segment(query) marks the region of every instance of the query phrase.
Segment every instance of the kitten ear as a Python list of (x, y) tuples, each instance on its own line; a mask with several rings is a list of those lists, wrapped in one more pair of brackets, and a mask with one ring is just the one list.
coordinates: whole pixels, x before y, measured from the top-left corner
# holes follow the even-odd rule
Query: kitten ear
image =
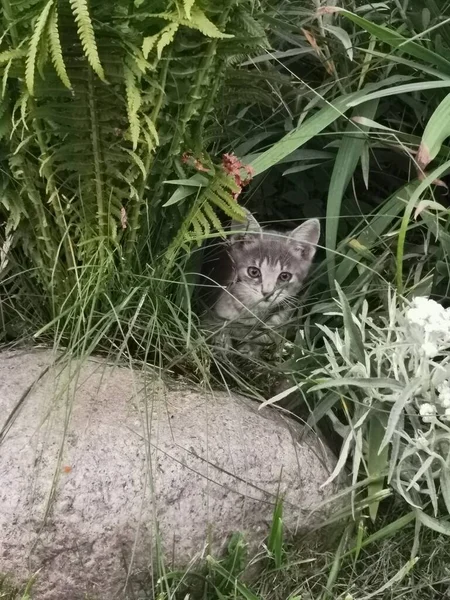
[(291, 232), (289, 236), (290, 239), (298, 243), (298, 247), (304, 257), (309, 260), (312, 260), (316, 251), (316, 247), (320, 236), (320, 223), (318, 219), (309, 219)]
[(233, 220), (231, 224), (231, 229), (234, 233), (231, 237), (231, 241), (243, 241), (247, 235), (252, 236), (252, 234), (259, 234), (263, 231), (261, 227), (253, 215), (245, 209), (244, 210), (246, 214), (246, 219), (244, 222), (240, 222)]

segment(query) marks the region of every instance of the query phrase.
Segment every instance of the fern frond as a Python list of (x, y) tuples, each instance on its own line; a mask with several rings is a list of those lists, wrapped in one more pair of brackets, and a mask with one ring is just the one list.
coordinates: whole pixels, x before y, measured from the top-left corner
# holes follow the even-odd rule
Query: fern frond
[(164, 48), (173, 41), (175, 35), (178, 30), (180, 24), (178, 22), (174, 22), (165, 27), (162, 31), (159, 38), (157, 45), (157, 54), (159, 60), (162, 55)]
[(154, 123), (150, 117), (149, 116), (144, 114), (144, 119), (146, 123), (148, 131), (152, 138), (154, 139), (155, 145), (159, 145), (160, 141), (159, 140), (159, 136)]
[(51, 59), (54, 67), (61, 81), (69, 90), (72, 86), (67, 73), (63, 57), (61, 44), (58, 25), (58, 11), (56, 5), (51, 12), (48, 24), (48, 37)]
[(170, 265), (182, 248), (188, 246), (188, 242), (195, 242), (199, 245), (211, 233), (211, 224), (223, 237), (225, 234), (219, 218), (216, 213), (217, 209), (234, 219), (238, 221), (244, 221), (246, 215), (244, 210), (237, 202), (234, 195), (241, 190), (233, 178), (221, 169), (218, 168), (208, 187), (204, 188), (194, 202), (183, 222), (175, 238), (169, 246), (165, 253), (166, 262)]
[(26, 60), (25, 78), (28, 91), (32, 96), (34, 93), (34, 82), (38, 48), (43, 34), (45, 30), (50, 12), (55, 0), (49, 0), (40, 14), (37, 20), (35, 28), (29, 44), (29, 48)]
[(27, 51), (21, 48), (15, 48), (17, 49), (12, 49), (4, 51), (0, 53), (0, 66), (11, 61), (19, 59), (24, 57), (27, 55)]
[(89, 13), (87, 0), (69, 0), (70, 4), (78, 29), (78, 33), (86, 58), (94, 71), (102, 81), (106, 81), (104, 71), (100, 61), (92, 22)]
[(141, 96), (140, 91), (136, 83), (136, 79), (135, 75), (131, 69), (126, 66), (124, 68), (124, 74), (127, 102), (127, 112), (129, 123), (131, 137), (133, 146), (133, 150), (136, 150), (139, 139), (141, 126), (138, 112), (141, 105)]
[(207, 217), (216, 231), (221, 232), (222, 230), (222, 225), (216, 213), (213, 208), (208, 201), (205, 201), (202, 207), (206, 217)]
[(191, 17), (191, 11), (196, 1), (197, 0), (183, 0), (183, 6), (185, 14), (187, 19), (190, 19)]
[(199, 247), (204, 237), (204, 230), (203, 226), (205, 221), (207, 222), (203, 217), (200, 209), (196, 216), (192, 219), (191, 224), (191, 228), (193, 232), (188, 236), (191, 240), (196, 242)]
[(39, 0), (11, 0), (11, 8), (14, 15), (17, 15), (26, 11), (29, 13), (31, 7), (33, 7), (41, 1)]

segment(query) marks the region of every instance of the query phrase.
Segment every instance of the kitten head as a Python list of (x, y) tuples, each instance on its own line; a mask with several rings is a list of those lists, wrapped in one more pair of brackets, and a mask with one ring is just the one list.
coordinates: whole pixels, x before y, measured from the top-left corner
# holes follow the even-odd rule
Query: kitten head
[(289, 233), (283, 233), (263, 229), (252, 215), (248, 212), (246, 223), (233, 222), (232, 229), (237, 232), (230, 239), (229, 253), (232, 260), (235, 274), (233, 286), (231, 292), (244, 306), (249, 307), (257, 304), (262, 308), (289, 302), (289, 298), (298, 294), (309, 270), (315, 253), (320, 233), (320, 225), (318, 219), (310, 219)]

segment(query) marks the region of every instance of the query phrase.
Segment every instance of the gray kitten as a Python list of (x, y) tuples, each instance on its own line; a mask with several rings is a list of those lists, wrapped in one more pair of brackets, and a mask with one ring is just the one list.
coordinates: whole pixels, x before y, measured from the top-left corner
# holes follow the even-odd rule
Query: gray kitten
[(233, 222), (232, 230), (237, 232), (229, 238), (228, 254), (231, 260), (231, 268), (220, 291), (216, 303), (212, 306), (206, 323), (216, 330), (220, 329), (221, 343), (230, 346), (232, 339), (237, 340), (239, 351), (257, 354), (260, 347), (281, 340), (280, 333), (276, 331), (288, 322), (291, 313), (295, 308), (295, 298), (300, 291), (312, 263), (320, 233), (320, 225), (318, 219), (310, 219), (289, 233), (283, 233), (271, 230), (263, 230), (254, 217), (248, 212), (246, 224)]

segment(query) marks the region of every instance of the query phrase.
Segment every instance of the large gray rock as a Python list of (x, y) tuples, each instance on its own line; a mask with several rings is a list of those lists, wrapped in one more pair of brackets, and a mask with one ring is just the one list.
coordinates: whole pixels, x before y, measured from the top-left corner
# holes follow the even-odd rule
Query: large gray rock
[(147, 577), (157, 559), (164, 557), (166, 568), (186, 565), (197, 556), (222, 549), (234, 531), (242, 531), (254, 550), (266, 537), (278, 491), (284, 496), (284, 519), (286, 530), (293, 534), (312, 528), (325, 516), (323, 510), (310, 512), (336, 491), (332, 486), (320, 487), (334, 467), (335, 459), (318, 438), (275, 409), (259, 409), (259, 404), (239, 396), (220, 392), (207, 392), (180, 384), (168, 384), (143, 371), (109, 365), (97, 360), (56, 362), (49, 351), (19, 352), (0, 353), (0, 573), (8, 572), (23, 580), (39, 570), (34, 598), (46, 600), (81, 600), (88, 596), (108, 600), (127, 597), (128, 586), (139, 584), (139, 573)]

